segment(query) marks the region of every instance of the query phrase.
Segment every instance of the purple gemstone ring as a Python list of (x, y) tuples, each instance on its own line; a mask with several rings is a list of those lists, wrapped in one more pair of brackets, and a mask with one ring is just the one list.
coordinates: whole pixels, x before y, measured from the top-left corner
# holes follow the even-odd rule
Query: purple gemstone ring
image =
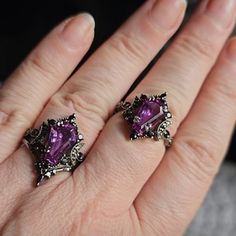
[(163, 139), (166, 146), (170, 146), (172, 142), (172, 137), (171, 139), (170, 133), (167, 129), (171, 124), (172, 114), (168, 111), (167, 95), (168, 94), (164, 93), (160, 95), (148, 96), (143, 94), (135, 99), (132, 103), (127, 102), (123, 102), (119, 103), (116, 110), (118, 111), (122, 111), (124, 119), (127, 121), (131, 131), (130, 138), (132, 140), (143, 138), (151, 138), (157, 141)]
[(83, 141), (83, 135), (80, 133), (76, 123), (76, 118), (75, 114), (71, 115), (71, 116), (61, 119), (56, 120), (50, 119), (42, 124), (39, 129), (30, 129), (26, 131), (24, 138), (24, 142), (30, 150), (34, 156), (36, 160), (35, 164), (38, 174), (37, 186), (41, 184), (46, 178), (48, 179), (59, 172), (67, 172), (72, 171), (82, 163), (85, 158), (83, 154), (80, 151), (84, 144)]

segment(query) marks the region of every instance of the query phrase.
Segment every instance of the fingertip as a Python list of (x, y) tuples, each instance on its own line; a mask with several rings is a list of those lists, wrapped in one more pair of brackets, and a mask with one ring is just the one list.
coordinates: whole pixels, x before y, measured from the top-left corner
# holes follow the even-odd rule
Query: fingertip
[(187, 4), (186, 0), (167, 0), (169, 1), (163, 0), (161, 0), (157, 1), (157, 0), (152, 3), (153, 5), (150, 13), (151, 13), (152, 18), (157, 26), (158, 26), (165, 29), (172, 29), (183, 19)]
[(66, 43), (67, 43), (70, 48), (77, 48), (83, 44), (88, 42), (88, 39), (92, 39), (94, 33), (95, 23), (94, 18), (88, 13), (81, 13), (76, 16), (70, 18), (63, 24), (63, 28), (61, 32), (61, 36)]

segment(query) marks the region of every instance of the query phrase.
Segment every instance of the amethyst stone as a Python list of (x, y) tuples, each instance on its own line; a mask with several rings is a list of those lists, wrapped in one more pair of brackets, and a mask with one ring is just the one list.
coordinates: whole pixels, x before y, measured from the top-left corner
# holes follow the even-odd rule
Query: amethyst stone
[(40, 158), (44, 161), (53, 166), (58, 165), (61, 160), (64, 154), (68, 154), (76, 143), (78, 139), (78, 134), (77, 127), (72, 124), (68, 121), (64, 121), (63, 124), (57, 123), (54, 124), (49, 126), (49, 134), (46, 143), (46, 153)]
[(156, 101), (150, 101), (148, 99), (141, 101), (141, 103), (133, 112), (133, 117), (139, 117), (139, 120), (133, 122), (131, 125), (133, 132), (139, 136), (143, 136), (144, 135), (146, 131), (145, 127), (149, 124), (151, 125), (151, 130), (153, 130), (157, 129), (160, 124), (165, 120), (165, 115), (163, 111), (163, 103), (164, 102), (159, 99), (154, 100)]

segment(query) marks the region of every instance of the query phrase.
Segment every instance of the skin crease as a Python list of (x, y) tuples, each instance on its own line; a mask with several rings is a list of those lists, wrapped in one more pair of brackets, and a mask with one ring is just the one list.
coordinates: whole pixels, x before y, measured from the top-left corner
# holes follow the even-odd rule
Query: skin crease
[[(178, 28), (184, 15), (186, 4), (183, 0), (149, 0), (108, 40), (104, 43), (84, 65), (66, 82), (66, 80), (90, 46), (93, 36), (94, 20), (87, 14), (78, 15), (67, 20), (53, 30), (39, 45), (9, 78), (0, 90), (0, 145), (0, 233), (4, 235), (182, 235), (198, 210), (225, 155), (235, 123), (236, 112), (235, 103), (236, 85), (235, 81), (236, 39), (226, 40), (235, 24), (236, 0), (220, 0), (202, 1), (196, 12), (170, 47), (128, 99), (132, 99), (138, 93), (157, 94), (167, 90), (170, 109), (175, 116), (171, 132), (176, 136), (172, 147), (165, 152), (163, 142), (155, 143), (151, 140), (129, 142), (127, 127), (120, 114), (110, 115), (116, 105), (137, 77)], [(74, 112), (77, 114), (80, 131), (85, 134), (87, 160), (72, 174), (65, 173), (57, 175), (40, 187), (35, 188), (35, 176), (32, 158), (24, 146), (18, 146), (24, 132), (28, 127), (37, 126), (48, 118), (64, 117)]]

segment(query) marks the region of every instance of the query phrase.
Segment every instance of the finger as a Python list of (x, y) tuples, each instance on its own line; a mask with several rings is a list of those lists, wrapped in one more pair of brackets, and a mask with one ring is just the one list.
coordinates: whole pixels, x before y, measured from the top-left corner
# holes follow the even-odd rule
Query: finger
[(181, 235), (188, 225), (202, 202), (219, 167), (226, 152), (236, 120), (236, 110), (235, 106), (236, 98), (236, 85), (235, 81), (236, 71), (236, 67), (234, 62), (236, 59), (236, 39), (232, 39), (223, 52), (216, 65), (210, 74), (199, 95), (190, 113), (179, 129), (172, 148), (166, 154), (160, 165), (145, 186), (135, 202), (136, 210), (140, 218), (143, 227), (147, 230), (152, 230), (150, 226), (154, 226), (159, 234), (173, 235), (176, 231)]
[[(213, 11), (206, 2), (203, 2), (199, 9), (179, 36), (172, 46), (164, 55), (131, 96), (132, 97), (140, 92), (150, 94), (158, 94), (160, 88), (162, 93), (167, 90), (170, 109), (174, 116), (173, 134), (182, 120), (186, 116), (207, 74), (208, 74), (225, 42), (234, 24), (234, 13), (235, 5), (233, 9), (227, 7), (223, 8), (221, 6), (220, 11)], [(118, 114), (109, 121), (100, 136), (89, 155), (84, 165), (86, 169), (87, 173), (91, 173), (91, 182), (98, 182), (97, 186), (103, 185), (106, 190), (106, 198), (110, 199), (108, 207), (113, 207), (121, 204), (121, 206), (115, 209), (121, 209), (130, 206), (140, 190), (159, 164), (163, 156), (165, 151), (163, 143), (154, 143), (149, 140), (141, 140), (134, 142), (127, 142), (128, 135), (127, 124), (121, 119), (121, 115)], [(201, 50), (202, 45), (207, 45), (205, 51)], [(106, 188), (112, 183), (111, 189)], [(224, 19), (220, 18), (221, 14), (224, 15)], [(208, 49), (208, 54), (204, 53)], [(214, 2), (219, 4), (219, 1)]]
[(109, 40), (103, 44), (69, 81), (62, 89), (52, 100), (51, 104), (45, 111), (39, 120), (41, 121), (59, 114), (68, 114), (72, 110), (79, 111), (81, 127), (85, 127), (84, 131), (87, 135), (87, 148), (93, 143), (94, 139), (103, 127), (104, 123), (116, 104), (127, 92), (127, 88), (129, 88), (134, 81), (177, 29), (181, 23), (186, 5), (185, 0), (150, 0), (145, 3)]
[(90, 46), (93, 36), (93, 30), (94, 22), (91, 16), (87, 14), (82, 14), (65, 21), (53, 30), (33, 51), (27, 58), (11, 76), (1, 88), (0, 97), (0, 123), (1, 127), (0, 132), (0, 164), (15, 149), (26, 128), (30, 127), (37, 116), (44, 106), (47, 101), (58, 89), (72, 72)]

